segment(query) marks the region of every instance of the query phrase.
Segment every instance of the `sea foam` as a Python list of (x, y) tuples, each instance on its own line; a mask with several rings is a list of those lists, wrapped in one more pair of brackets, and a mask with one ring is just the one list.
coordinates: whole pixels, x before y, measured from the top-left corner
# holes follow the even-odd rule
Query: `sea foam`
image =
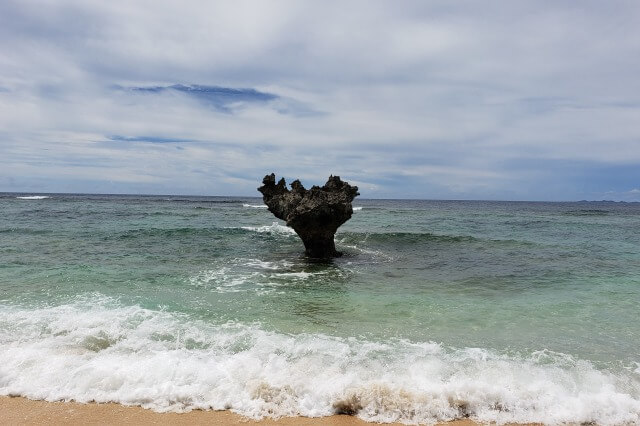
[(38, 200), (47, 199), (51, 197), (49, 196), (18, 196), (15, 198), (25, 200)]
[[(304, 281), (310, 278), (327, 275), (326, 271), (311, 271), (299, 270), (306, 265), (297, 265), (286, 260), (269, 261), (252, 258), (235, 258), (226, 261), (222, 264), (213, 264), (211, 268), (196, 273), (188, 278), (189, 283), (195, 287), (207, 288), (214, 292), (223, 293), (249, 292), (260, 293), (267, 293), (275, 291), (279, 287), (288, 285), (286, 283)], [(344, 275), (343, 271), (337, 268), (330, 271), (334, 277)]]
[(280, 224), (278, 222), (274, 222), (270, 225), (258, 226), (252, 227), (254, 226), (244, 226), (240, 229), (261, 233), (267, 233), (281, 235), (295, 235), (295, 231), (291, 228)]
[(193, 409), (228, 409), (253, 418), (299, 415), (322, 416), (338, 413), (351, 413), (369, 421), (416, 423), (443, 421), (467, 416), (481, 422), (540, 422), (550, 424), (592, 422), (604, 425), (640, 423), (640, 379), (635, 372), (600, 371), (588, 362), (547, 351), (540, 351), (525, 355), (508, 355), (481, 348), (448, 348), (434, 342), (378, 341), (313, 334), (291, 335), (264, 330), (259, 324), (212, 324), (181, 314), (122, 305), (114, 300), (95, 295), (63, 305), (28, 308), (0, 305), (0, 394), (25, 396), (33, 399), (114, 402), (145, 407), (158, 411), (187, 411)]

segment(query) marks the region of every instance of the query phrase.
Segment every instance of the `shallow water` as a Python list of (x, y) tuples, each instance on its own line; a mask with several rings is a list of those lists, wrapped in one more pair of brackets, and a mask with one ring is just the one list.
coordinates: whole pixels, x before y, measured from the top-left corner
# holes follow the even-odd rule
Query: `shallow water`
[(345, 255), (328, 264), (305, 260), (299, 237), (270, 214), (258, 198), (143, 196), (0, 194), (0, 393), (40, 398), (109, 401), (142, 405), (153, 409), (230, 408), (247, 415), (322, 415), (349, 411), (369, 420), (423, 422), (471, 416), (479, 421), (640, 423), (640, 328), (638, 313), (640, 295), (640, 204), (608, 203), (545, 203), (385, 200), (355, 200), (354, 216), (336, 234), (337, 246)]

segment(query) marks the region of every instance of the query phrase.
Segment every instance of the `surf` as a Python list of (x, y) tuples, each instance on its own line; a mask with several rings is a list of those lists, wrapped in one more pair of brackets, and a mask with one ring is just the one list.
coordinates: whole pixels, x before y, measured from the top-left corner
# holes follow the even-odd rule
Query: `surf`
[(24, 307), (0, 305), (0, 393), (50, 401), (111, 402), (140, 406), (162, 412), (181, 412), (196, 409), (229, 409), (254, 419), (297, 415), (314, 417), (342, 413), (353, 414), (367, 421), (417, 424), (470, 417), (481, 422), (515, 422), (624, 424), (640, 422), (640, 378), (636, 372), (598, 370), (588, 361), (542, 349), (522, 354), (496, 351), (489, 348), (449, 347), (435, 342), (394, 339), (379, 341), (356, 337), (342, 338), (317, 333), (287, 334), (266, 329), (259, 323), (247, 324), (235, 322), (211, 323), (179, 313), (147, 309), (134, 305), (123, 305), (113, 298), (95, 294), (56, 306)]

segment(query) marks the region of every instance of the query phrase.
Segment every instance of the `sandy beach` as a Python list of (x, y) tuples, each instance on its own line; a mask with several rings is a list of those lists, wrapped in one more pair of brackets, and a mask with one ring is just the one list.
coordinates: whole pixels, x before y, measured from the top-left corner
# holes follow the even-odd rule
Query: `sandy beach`
[[(73, 402), (52, 402), (31, 400), (20, 397), (0, 397), (0, 416), (3, 424), (20, 425), (95, 425), (118, 424), (153, 425), (250, 425), (254, 424), (267, 426), (320, 425), (345, 426), (372, 425), (354, 416), (338, 415), (318, 418), (292, 417), (274, 419), (253, 420), (228, 411), (208, 411), (196, 410), (186, 413), (159, 413), (136, 406), (130, 407), (112, 403), (102, 404), (84, 404)], [(445, 424), (449, 426), (470, 426), (478, 424), (468, 420), (458, 420)]]

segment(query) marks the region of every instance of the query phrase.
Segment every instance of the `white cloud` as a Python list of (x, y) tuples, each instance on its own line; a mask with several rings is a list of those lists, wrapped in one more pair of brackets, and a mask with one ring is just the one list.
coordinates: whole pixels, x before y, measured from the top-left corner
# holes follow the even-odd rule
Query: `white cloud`
[[(6, 166), (0, 170), (0, 190), (20, 190), (20, 184), (40, 175), (50, 190), (56, 190), (56, 181), (87, 181), (84, 191), (99, 190), (101, 181), (129, 183), (147, 182), (149, 191), (169, 192), (253, 194), (262, 175), (270, 171), (322, 183), (330, 172), (362, 183), (364, 194), (391, 196), (456, 197), (578, 198), (609, 189), (601, 177), (628, 170), (614, 181), (627, 187), (636, 176), (628, 169), (640, 163), (639, 85), (640, 45), (636, 23), (640, 13), (633, 3), (617, 2), (615, 7), (598, 3), (541, 5), (536, 2), (459, 3), (443, 2), (358, 2), (242, 1), (230, 3), (194, 2), (107, 2), (79, 1), (3, 2), (0, 9), (0, 153)], [(143, 94), (114, 89), (114, 85), (127, 86), (198, 84), (262, 90), (282, 97), (268, 104), (244, 104), (225, 114), (181, 92)], [(140, 136), (191, 141), (159, 144), (135, 141)], [(134, 141), (109, 141), (112, 135), (131, 137)], [(408, 186), (398, 195), (403, 179)], [(307, 113), (290, 113), (297, 108)]]

